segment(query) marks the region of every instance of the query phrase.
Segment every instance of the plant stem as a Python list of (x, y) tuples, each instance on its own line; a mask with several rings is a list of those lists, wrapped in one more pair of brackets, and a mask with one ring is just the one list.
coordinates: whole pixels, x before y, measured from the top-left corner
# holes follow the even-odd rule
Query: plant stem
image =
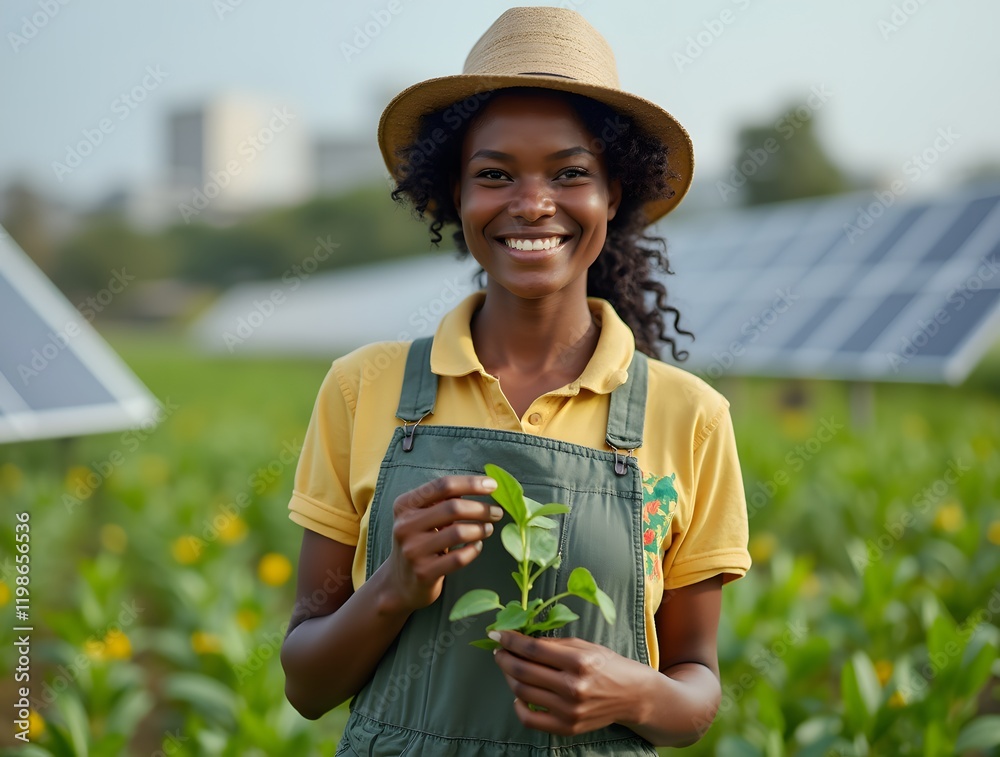
[(527, 611), (529, 602), (530, 574), (530, 564), (527, 543), (527, 534), (524, 524), (519, 524), (519, 529), (522, 545), (522, 553), (525, 559), (521, 562), (522, 584), (522, 609)]

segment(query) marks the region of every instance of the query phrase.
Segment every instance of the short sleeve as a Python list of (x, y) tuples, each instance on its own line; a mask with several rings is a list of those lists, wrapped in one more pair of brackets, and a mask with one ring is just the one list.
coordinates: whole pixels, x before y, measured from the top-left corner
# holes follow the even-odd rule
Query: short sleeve
[(692, 492), (685, 517), (678, 522), (679, 530), (673, 534), (672, 542), (664, 557), (664, 589), (673, 589), (699, 582), (721, 573), (725, 583), (745, 575), (751, 564), (748, 548), (748, 518), (745, 494), (728, 402), (723, 399), (723, 403), (704, 430), (700, 442), (696, 439), (693, 460)]
[(350, 456), (356, 401), (335, 361), (321, 386), (305, 436), (295, 475), (293, 493), (288, 506), (290, 519), (302, 526), (342, 543), (356, 547), (359, 539), (361, 515), (354, 506), (350, 492)]

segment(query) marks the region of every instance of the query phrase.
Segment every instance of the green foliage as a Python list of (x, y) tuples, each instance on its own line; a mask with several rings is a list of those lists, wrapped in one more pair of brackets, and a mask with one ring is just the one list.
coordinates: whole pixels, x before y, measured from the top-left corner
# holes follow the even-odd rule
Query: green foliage
[[(495, 591), (471, 590), (457, 600), (448, 618), (453, 621), (497, 609), (496, 621), (487, 627), (488, 631), (516, 630), (529, 635), (560, 628), (580, 617), (558, 600), (570, 596), (575, 596), (598, 606), (607, 622), (615, 623), (615, 608), (609, 596), (598, 588), (591, 573), (586, 568), (578, 567), (570, 574), (566, 591), (546, 600), (529, 598), (529, 593), (544, 570), (559, 566), (558, 540), (553, 533), (559, 524), (547, 516), (569, 513), (569, 506), (557, 503), (542, 504), (524, 495), (523, 487), (510, 473), (493, 464), (485, 464), (485, 472), (499, 484), (492, 496), (512, 518), (512, 522), (505, 524), (500, 534), (503, 546), (518, 564), (518, 570), (511, 574), (521, 594), (521, 601), (511, 601), (504, 607)], [(474, 646), (494, 650), (500, 645), (488, 638), (470, 642)], [(544, 620), (535, 620), (547, 609)]]
[[(28, 746), (8, 753), (30, 755), (332, 755), (348, 712), (342, 706), (315, 722), (302, 719), (285, 700), (278, 652), (293, 604), (293, 578), (275, 586), (260, 579), (261, 558), (269, 552), (296, 561), (303, 530), (286, 518), (295, 465), (280, 455), (300, 443), (329, 361), (205, 360), (176, 339), (153, 334), (110, 333), (108, 338), (155, 394), (179, 407), (134, 450), (116, 432), (64, 442), (34, 442), (0, 447), (0, 571), (13, 548), (13, 512), (32, 512), (32, 696), (46, 729)], [(851, 425), (845, 385), (834, 382), (805, 383), (805, 404), (788, 408), (784, 382), (744, 379), (721, 388), (729, 396), (749, 506), (753, 567), (746, 577), (724, 587), (718, 643), (723, 698), (715, 723), (686, 754), (851, 757), (858, 755), (994, 757), (1000, 754), (1000, 609), (1000, 362), (995, 352), (964, 386), (877, 385), (870, 425)], [(70, 513), (62, 502), (77, 475), (108, 459), (117, 449), (124, 460)], [(0, 572), (0, 607), (10, 614), (13, 577)], [(14, 682), (13, 654), (0, 655), (0, 681)], [(816, 436), (824, 418), (844, 426), (825, 443)], [(117, 651), (109, 634), (119, 624), (129, 646)], [(0, 628), (0, 647), (12, 650), (11, 621)], [(540, 505), (533, 515), (558, 523), (559, 514)], [(950, 463), (961, 463), (954, 483), (943, 480)], [(192, 535), (200, 540), (188, 554), (181, 548)], [(488, 597), (494, 611), (505, 602)]]

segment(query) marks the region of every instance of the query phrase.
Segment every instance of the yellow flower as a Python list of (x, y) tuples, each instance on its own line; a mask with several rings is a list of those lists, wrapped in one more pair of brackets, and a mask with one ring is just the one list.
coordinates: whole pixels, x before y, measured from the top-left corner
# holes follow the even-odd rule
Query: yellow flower
[(987, 539), (994, 545), (1000, 546), (1000, 520), (994, 520), (987, 526)]
[(0, 485), (5, 489), (11, 493), (16, 493), (20, 488), (23, 482), (23, 473), (20, 468), (12, 463), (8, 462), (0, 466)]
[(44, 719), (35, 709), (30, 709), (28, 719), (28, 733), (31, 741), (37, 741), (45, 732), (46, 728)]
[(956, 501), (952, 500), (939, 507), (935, 515), (934, 524), (935, 528), (948, 533), (954, 533), (960, 530), (965, 524), (964, 512), (961, 505)]
[(884, 687), (891, 677), (893, 672), (893, 664), (889, 660), (882, 659), (875, 662), (875, 671), (880, 684)]
[(4, 581), (0, 581), (0, 606), (6, 605), (10, 600), (11, 594), (10, 590), (8, 586)]
[(768, 561), (772, 556), (776, 550), (778, 543), (776, 537), (768, 531), (751, 537), (748, 548), (753, 561), (763, 563)]
[(107, 660), (107, 650), (104, 642), (95, 638), (91, 637), (84, 644), (84, 652), (92, 661), (101, 662)]
[(225, 522), (218, 531), (220, 540), (224, 543), (231, 544), (240, 542), (246, 537), (248, 530), (246, 522), (238, 516), (230, 517), (222, 516), (225, 517)]
[(258, 574), (261, 580), (265, 583), (272, 586), (280, 586), (287, 582), (291, 575), (292, 571), (292, 566), (290, 562), (284, 555), (272, 552), (265, 555), (261, 558), (258, 567)]
[(128, 536), (125, 530), (120, 525), (113, 523), (109, 523), (102, 526), (100, 530), (100, 541), (105, 550), (117, 554), (121, 554), (125, 551), (128, 541)]
[(906, 706), (906, 701), (905, 697), (901, 692), (897, 690), (891, 696), (888, 702), (889, 707), (894, 708), (900, 708)]
[(251, 631), (259, 625), (260, 616), (256, 611), (246, 608), (238, 611), (236, 617), (237, 624), (246, 631)]
[(177, 562), (183, 565), (187, 565), (196, 562), (199, 558), (203, 548), (203, 541), (195, 536), (185, 535), (174, 540), (171, 545), (171, 551), (174, 558)]
[(221, 640), (214, 634), (202, 631), (197, 631), (191, 634), (191, 645), (195, 652), (202, 655), (221, 652)]
[(132, 649), (130, 641), (127, 635), (120, 630), (111, 630), (104, 638), (105, 653), (108, 658), (113, 659), (129, 659), (132, 653)]
[(780, 416), (782, 429), (786, 437), (794, 439), (803, 439), (807, 437), (811, 430), (812, 426), (809, 415), (801, 408), (785, 409)]
[(65, 489), (69, 492), (82, 499), (89, 498), (100, 484), (101, 480), (93, 471), (86, 467), (82, 466), (73, 466), (68, 470), (65, 481)]

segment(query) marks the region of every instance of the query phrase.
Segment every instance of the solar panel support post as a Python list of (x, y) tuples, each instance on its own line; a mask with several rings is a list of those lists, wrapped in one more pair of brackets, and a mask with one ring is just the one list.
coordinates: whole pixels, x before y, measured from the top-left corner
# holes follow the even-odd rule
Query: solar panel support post
[(874, 383), (870, 381), (849, 381), (848, 386), (848, 396), (851, 421), (853, 429), (866, 430), (872, 426), (874, 419), (875, 392)]

